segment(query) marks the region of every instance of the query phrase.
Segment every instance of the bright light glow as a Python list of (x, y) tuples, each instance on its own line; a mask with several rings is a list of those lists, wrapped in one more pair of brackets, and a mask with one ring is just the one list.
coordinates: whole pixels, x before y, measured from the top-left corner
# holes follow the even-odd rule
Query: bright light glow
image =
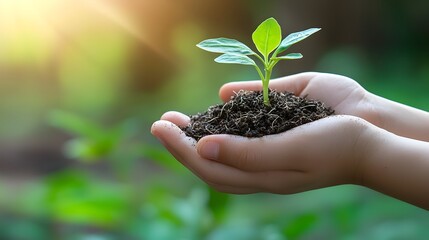
[[(124, 8), (118, 8), (118, 5), (126, 2), (116, 2), (96, 0), (0, 0), (0, 54), (8, 49), (11, 45), (16, 46), (17, 43), (28, 43), (33, 38), (37, 38), (38, 42), (43, 42), (53, 48), (59, 44), (70, 41), (69, 37), (76, 37), (83, 30), (99, 25), (105, 29), (115, 31), (120, 30), (117, 34), (124, 34), (139, 41), (167, 60), (170, 58), (156, 42), (145, 37), (142, 24), (138, 25), (135, 21), (132, 21)], [(84, 34), (88, 34), (88, 31), (83, 31)]]
[(49, 56), (51, 48), (56, 39), (55, 32), (43, 16), (48, 15), (53, 6), (52, 1), (42, 0), (37, 1), (36, 5), (34, 1), (28, 0), (16, 0), (12, 1), (4, 0), (0, 0), (0, 61), (9, 65), (22, 64), (31, 64), (35, 67), (45, 61)]
[(0, 44), (1, 41), (20, 34), (22, 31), (26, 31), (30, 30), (40, 35), (49, 35), (47, 23), (43, 18), (43, 16), (49, 14), (52, 7), (52, 1), (42, 0), (38, 0), (37, 2), (29, 0), (0, 0)]
[[(121, 28), (126, 32), (132, 36), (137, 39), (142, 43), (148, 46), (155, 52), (159, 55), (167, 59), (169, 55), (163, 51), (163, 49), (154, 42), (149, 41), (145, 36), (142, 31), (142, 26), (136, 26), (136, 24), (131, 21), (129, 17), (124, 13), (118, 10), (119, 9), (107, 1), (99, 0), (80, 0), (89, 6), (94, 10)], [(144, 9), (141, 9), (142, 13), (143, 14)]]

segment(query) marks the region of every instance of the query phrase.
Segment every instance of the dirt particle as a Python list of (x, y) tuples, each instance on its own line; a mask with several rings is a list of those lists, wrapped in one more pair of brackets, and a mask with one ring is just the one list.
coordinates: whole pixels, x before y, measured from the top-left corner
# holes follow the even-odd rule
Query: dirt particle
[(249, 137), (259, 137), (283, 132), (306, 123), (314, 121), (328, 116), (334, 114), (334, 111), (323, 103), (319, 101), (296, 96), (292, 93), (288, 92), (284, 92), (270, 91), (269, 96), (271, 105), (267, 106), (263, 104), (263, 96), (261, 91), (242, 91), (237, 92), (228, 102), (209, 107), (207, 111), (190, 116), (190, 124), (182, 129), (186, 135), (193, 138), (197, 141), (205, 136), (213, 134), (228, 134)]

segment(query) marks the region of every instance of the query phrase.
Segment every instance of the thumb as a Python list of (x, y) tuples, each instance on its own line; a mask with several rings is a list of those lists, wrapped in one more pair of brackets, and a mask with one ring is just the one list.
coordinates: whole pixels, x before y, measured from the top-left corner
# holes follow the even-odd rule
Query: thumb
[[(293, 155), (302, 151), (300, 150), (305, 144), (299, 144), (300, 141), (292, 140), (294, 134), (288, 134), (280, 134), (267, 136), (260, 138), (248, 138), (230, 135), (209, 135), (199, 140), (197, 144), (197, 153), (203, 158), (219, 162), (242, 170), (254, 172), (276, 170), (290, 170), (294, 168), (295, 163), (294, 159), (298, 159), (300, 157)], [(287, 161), (283, 158), (287, 154)]]
[[(307, 85), (311, 79), (317, 75), (317, 73), (308, 72), (306, 73), (302, 73), (271, 80), (269, 84), (269, 88), (281, 91), (288, 91), (293, 93), (298, 96), (300, 95)], [(219, 93), (220, 98), (225, 102), (230, 100), (234, 93), (241, 90), (258, 91), (262, 90), (262, 81), (259, 80), (255, 81), (247, 81), (233, 82), (225, 84), (220, 88)]]

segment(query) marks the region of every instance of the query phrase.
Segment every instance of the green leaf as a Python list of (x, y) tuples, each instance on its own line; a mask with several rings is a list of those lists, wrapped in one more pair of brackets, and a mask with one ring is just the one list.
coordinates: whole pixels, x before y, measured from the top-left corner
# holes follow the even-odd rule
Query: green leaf
[(244, 55), (234, 54), (228, 53), (226, 53), (220, 56), (215, 59), (215, 62), (222, 63), (233, 64), (252, 65), (256, 65), (256, 63), (250, 58)]
[(281, 39), (281, 28), (277, 21), (273, 18), (269, 18), (260, 24), (254, 32), (253, 31), (252, 38), (254, 43), (259, 52), (267, 59), (269, 54), (275, 49), (279, 46)]
[(280, 43), (280, 45), (275, 52), (275, 56), (276, 55), (286, 50), (291, 46), (303, 40), (311, 35), (316, 32), (322, 29), (320, 28), (311, 28), (306, 30), (290, 34)]
[(279, 60), (289, 60), (300, 59), (304, 56), (300, 53), (291, 53), (283, 56), (279, 56), (272, 59)]
[(202, 49), (210, 52), (221, 53), (231, 53), (247, 55), (252, 55), (257, 54), (249, 48), (249, 47), (242, 43), (234, 39), (224, 38), (216, 38), (214, 39), (208, 39), (203, 41), (196, 45), (198, 47)]

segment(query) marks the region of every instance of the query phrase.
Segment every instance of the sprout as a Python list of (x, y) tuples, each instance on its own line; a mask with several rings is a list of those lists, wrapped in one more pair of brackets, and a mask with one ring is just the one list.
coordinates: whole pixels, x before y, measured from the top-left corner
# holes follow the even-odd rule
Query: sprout
[[(303, 57), (301, 53), (290, 53), (285, 55), (279, 56), (278, 55), (284, 52), (291, 46), (301, 41), (320, 30), (320, 28), (311, 28), (300, 32), (292, 33), (282, 40), (281, 28), (277, 21), (273, 18), (269, 18), (261, 23), (252, 34), (252, 39), (260, 55), (244, 44), (236, 40), (227, 38), (218, 38), (205, 40), (196, 45), (197, 47), (210, 52), (221, 53), (223, 54), (214, 60), (219, 63), (250, 65), (254, 66), (262, 81), (263, 89), (263, 94), (264, 104), (268, 106), (270, 105), (268, 94), (268, 88), (273, 68), (281, 60), (288, 60), (299, 59)], [(253, 56), (261, 61), (263, 65), (263, 72), (261, 69), (251, 57)]]

